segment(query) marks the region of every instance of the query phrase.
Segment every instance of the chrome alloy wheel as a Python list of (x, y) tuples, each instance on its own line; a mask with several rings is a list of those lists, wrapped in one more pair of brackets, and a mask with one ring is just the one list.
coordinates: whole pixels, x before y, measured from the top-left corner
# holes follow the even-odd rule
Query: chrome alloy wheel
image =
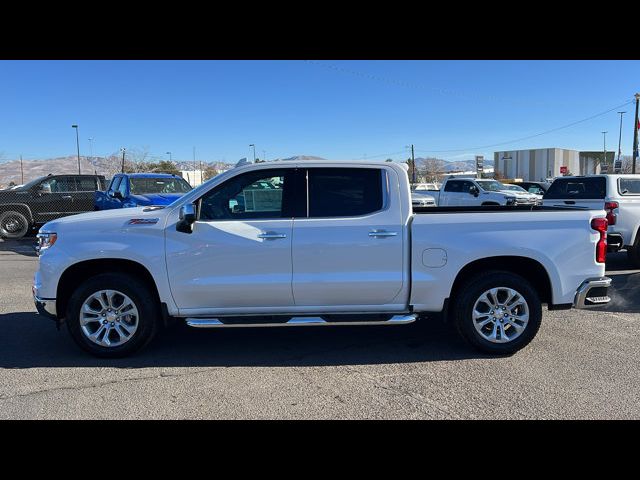
[(525, 331), (529, 318), (529, 307), (523, 296), (515, 290), (507, 287), (497, 287), (486, 291), (477, 299), (472, 310), (473, 324), (476, 330), (484, 339), (493, 343), (506, 343), (512, 341), (518, 337)]
[(91, 342), (104, 347), (118, 347), (131, 339), (138, 328), (139, 320), (138, 309), (132, 300), (124, 294), (116, 290), (101, 290), (94, 293), (83, 302), (80, 313), (80, 325), (83, 333)]

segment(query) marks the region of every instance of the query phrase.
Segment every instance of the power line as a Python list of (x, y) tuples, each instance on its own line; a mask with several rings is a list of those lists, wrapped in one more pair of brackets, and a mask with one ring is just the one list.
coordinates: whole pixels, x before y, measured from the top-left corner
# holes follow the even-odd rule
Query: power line
[(620, 105), (614, 107), (605, 111), (575, 122), (548, 130), (532, 135), (512, 140), (489, 145), (470, 147), (462, 149), (440, 150), (418, 150), (419, 152), (430, 153), (449, 153), (470, 151), (483, 149), (515, 143), (544, 135), (588, 121), (611, 112), (629, 104), (633, 103), (633, 101), (628, 101)]

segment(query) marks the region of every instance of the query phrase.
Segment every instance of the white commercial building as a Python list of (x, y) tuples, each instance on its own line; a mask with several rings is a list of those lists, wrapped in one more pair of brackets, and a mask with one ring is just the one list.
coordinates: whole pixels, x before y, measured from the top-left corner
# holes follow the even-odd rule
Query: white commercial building
[(204, 174), (203, 170), (195, 169), (197, 170), (189, 170), (181, 171), (180, 173), (183, 179), (187, 181), (192, 187), (197, 187), (203, 183), (203, 174)]
[[(600, 173), (599, 161), (602, 157), (593, 156), (597, 152), (580, 152), (576, 150), (557, 148), (537, 149), (494, 152), (494, 168), (503, 178), (519, 178), (525, 181), (541, 181), (563, 175), (582, 175)], [(608, 152), (611, 156), (614, 152)]]

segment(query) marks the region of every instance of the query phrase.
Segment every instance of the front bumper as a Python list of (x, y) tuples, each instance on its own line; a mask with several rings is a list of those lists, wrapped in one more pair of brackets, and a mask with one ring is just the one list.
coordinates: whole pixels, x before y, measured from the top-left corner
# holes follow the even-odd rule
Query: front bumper
[(577, 290), (574, 302), (574, 308), (591, 308), (604, 305), (610, 302), (610, 298), (607, 293), (612, 280), (607, 277), (602, 277), (598, 278), (591, 278), (584, 281)]
[(52, 319), (57, 320), (56, 299), (52, 299), (42, 298), (36, 295), (35, 287), (32, 291), (35, 306), (39, 314)]

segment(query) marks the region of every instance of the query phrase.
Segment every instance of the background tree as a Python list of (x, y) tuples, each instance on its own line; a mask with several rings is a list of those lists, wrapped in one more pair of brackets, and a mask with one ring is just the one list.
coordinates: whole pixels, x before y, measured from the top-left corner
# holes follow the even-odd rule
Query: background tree
[(204, 167), (203, 177), (203, 181), (205, 181), (218, 175), (218, 171), (216, 168), (211, 165), (207, 164), (205, 168)]
[(426, 182), (437, 182), (439, 175), (443, 174), (444, 168), (444, 160), (432, 157), (430, 157), (423, 160), (422, 164), (422, 168), (420, 170), (420, 174)]

